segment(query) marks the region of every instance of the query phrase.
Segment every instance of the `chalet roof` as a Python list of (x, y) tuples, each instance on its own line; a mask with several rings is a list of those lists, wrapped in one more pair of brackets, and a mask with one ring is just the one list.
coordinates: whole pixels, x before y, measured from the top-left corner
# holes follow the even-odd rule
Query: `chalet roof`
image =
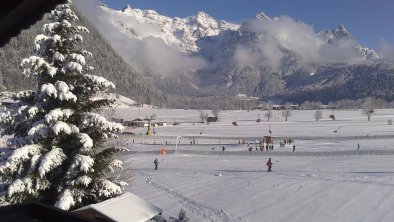
[(108, 221), (127, 222), (131, 221), (136, 222), (144, 222), (151, 219), (158, 214), (162, 213), (162, 210), (156, 206), (133, 194), (128, 192), (118, 197), (107, 200), (96, 204), (92, 204), (78, 209), (72, 212), (83, 214), (90, 211), (97, 213)]

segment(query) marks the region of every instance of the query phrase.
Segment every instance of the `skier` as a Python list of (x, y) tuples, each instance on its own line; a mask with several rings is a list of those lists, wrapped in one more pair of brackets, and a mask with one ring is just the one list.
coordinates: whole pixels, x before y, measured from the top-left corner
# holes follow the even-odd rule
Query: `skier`
[(293, 145), (293, 152), (295, 152), (295, 145)]
[(269, 158), (266, 164), (268, 167), (268, 172), (271, 172), (272, 162), (271, 163), (271, 158)]
[(157, 159), (157, 158), (154, 160), (155, 170), (158, 170), (158, 166), (159, 162)]
[(357, 146), (358, 144), (358, 152), (360, 149), (360, 144), (358, 142)]
[(225, 151), (225, 146), (223, 146), (222, 149), (222, 151)]

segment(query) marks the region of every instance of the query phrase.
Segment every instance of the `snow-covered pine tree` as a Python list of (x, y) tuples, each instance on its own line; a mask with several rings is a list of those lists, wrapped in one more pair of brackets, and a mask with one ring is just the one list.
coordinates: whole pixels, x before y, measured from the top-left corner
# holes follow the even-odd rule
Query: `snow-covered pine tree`
[(104, 117), (97, 113), (101, 107), (110, 106), (114, 102), (95, 96), (116, 86), (102, 77), (90, 74), (94, 67), (87, 66), (85, 58), (93, 56), (88, 51), (82, 50), (80, 44), (83, 40), (80, 33), (89, 31), (84, 27), (72, 25), (78, 18), (71, 9), (71, 2), (56, 7), (49, 16), (51, 23), (43, 25), (43, 33), (35, 37), (36, 55), (22, 60), (25, 75), (37, 77), (38, 87), (36, 91), (22, 91), (15, 95), (16, 104), (12, 109), (1, 114), (2, 135), (12, 135), (8, 141), (9, 151), (4, 153), (0, 160), (0, 203), (7, 204), (19, 203), (33, 200), (53, 205), (66, 210), (101, 201), (120, 194), (123, 187), (127, 184), (119, 179), (113, 171), (122, 168), (122, 162), (114, 158), (114, 154), (125, 149), (114, 147), (105, 148), (105, 143), (108, 139), (116, 137), (115, 133), (120, 131), (124, 128), (119, 124), (107, 121)]

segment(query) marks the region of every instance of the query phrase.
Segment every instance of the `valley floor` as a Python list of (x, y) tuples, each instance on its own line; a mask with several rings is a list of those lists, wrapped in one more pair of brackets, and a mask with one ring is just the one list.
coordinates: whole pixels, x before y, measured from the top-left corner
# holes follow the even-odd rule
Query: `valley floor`
[[(124, 175), (130, 184), (127, 190), (136, 194), (153, 203), (164, 210), (164, 215), (176, 217), (181, 209), (185, 210), (191, 221), (358, 221), (392, 221), (394, 217), (394, 199), (390, 197), (394, 194), (394, 147), (393, 126), (387, 124), (387, 120), (394, 117), (393, 110), (379, 110), (370, 122), (357, 111), (336, 111), (337, 116), (343, 117), (335, 121), (325, 119), (315, 122), (310, 111), (296, 111), (290, 122), (283, 121), (277, 112), (275, 121), (256, 123), (253, 119), (258, 112), (234, 111), (223, 112), (221, 122), (204, 125), (193, 124), (197, 111), (169, 111), (160, 110), (160, 116), (168, 121), (172, 118), (167, 113), (178, 116), (182, 125), (157, 128), (155, 136), (143, 136), (147, 128), (135, 129), (136, 136), (122, 135), (120, 140), (131, 150), (122, 156), (125, 170)], [(274, 151), (248, 151), (248, 144), (237, 144), (242, 137), (254, 147), (254, 140), (266, 135), (269, 124), (275, 131), (271, 134), (276, 137)], [(288, 145), (284, 148), (279, 148), (278, 142), (287, 137), (293, 137), (297, 151), (292, 152), (292, 145)], [(270, 156), (273, 160), (273, 172), (267, 172), (266, 162)], [(153, 161), (156, 157), (160, 161), (159, 170), (155, 171)], [(240, 123), (237, 127), (231, 125), (235, 115)], [(175, 146), (176, 136), (182, 136), (180, 144)], [(168, 150), (166, 155), (159, 154), (163, 146)], [(197, 140), (196, 145), (189, 145), (193, 138)], [(333, 133), (340, 125), (341, 131)], [(360, 143), (360, 152), (356, 149)], [(227, 149), (221, 152), (223, 145)], [(205, 128), (203, 134), (199, 133)], [(123, 116), (121, 111), (118, 116)]]

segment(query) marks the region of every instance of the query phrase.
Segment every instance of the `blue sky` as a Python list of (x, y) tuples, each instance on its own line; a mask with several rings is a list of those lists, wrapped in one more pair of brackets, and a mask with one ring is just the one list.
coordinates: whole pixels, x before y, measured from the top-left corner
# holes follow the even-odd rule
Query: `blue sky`
[(127, 4), (134, 8), (147, 9), (152, 9), (163, 15), (172, 17), (176, 16), (181, 18), (196, 14), (197, 11), (203, 11), (217, 19), (221, 19), (236, 23), (240, 23), (244, 20), (249, 18), (262, 11), (266, 14), (271, 17), (286, 15), (313, 26), (316, 32), (326, 29), (332, 29), (340, 24), (344, 24), (347, 29), (352, 32), (361, 44), (379, 50), (382, 40), (392, 44), (394, 43), (394, 0), (102, 0), (100, 1), (115, 9), (121, 9)]

